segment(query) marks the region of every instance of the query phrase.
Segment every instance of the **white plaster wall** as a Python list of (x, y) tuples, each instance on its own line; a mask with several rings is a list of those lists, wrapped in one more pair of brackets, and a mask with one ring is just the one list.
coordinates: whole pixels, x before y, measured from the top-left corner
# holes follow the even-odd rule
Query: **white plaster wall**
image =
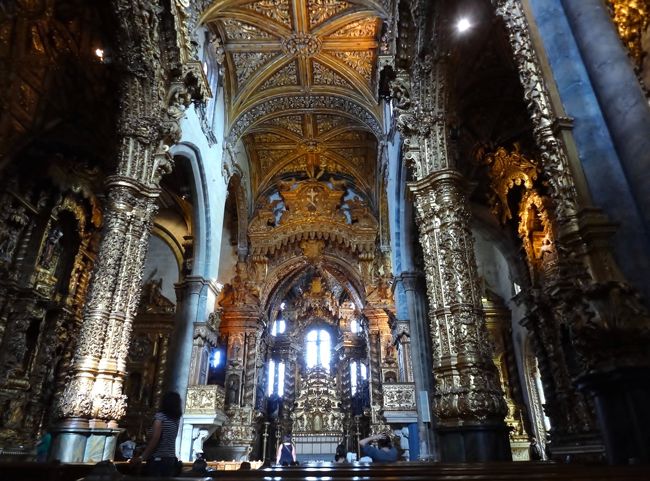
[(172, 302), (176, 303), (176, 297), (174, 288), (174, 284), (179, 281), (179, 267), (172, 250), (165, 242), (155, 235), (150, 235), (148, 250), (145, 266), (143, 279), (145, 280), (162, 278), (162, 294)]
[(502, 242), (495, 238), (494, 233), (480, 227), (472, 229), (475, 240), (475, 250), (479, 275), (487, 282), (488, 286), (504, 300), (512, 315), (512, 338), (518, 374), (524, 402), (528, 407), (528, 413), (533, 412), (530, 408), (531, 398), (525, 378), (524, 357), (524, 346), (529, 333), (527, 329), (520, 324), (527, 312), (514, 291), (513, 283), (524, 284), (517, 276), (516, 271), (509, 260), (515, 253), (507, 252)]

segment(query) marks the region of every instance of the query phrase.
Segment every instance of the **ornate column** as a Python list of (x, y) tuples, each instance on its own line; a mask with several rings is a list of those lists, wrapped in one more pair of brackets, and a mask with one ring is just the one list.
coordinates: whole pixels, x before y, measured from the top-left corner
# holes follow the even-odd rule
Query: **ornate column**
[[(650, 446), (645, 435), (650, 429), (650, 419), (645, 413), (650, 396), (650, 353), (647, 348), (650, 337), (650, 315), (637, 293), (624, 282), (603, 240), (603, 233), (608, 227), (592, 209), (578, 212), (579, 203), (573, 178), (580, 173), (572, 172), (567, 156), (552, 129), (556, 119), (531, 40), (520, 0), (493, 0), (497, 13), (504, 21), (518, 69), (549, 189), (549, 195), (553, 201), (555, 228), (557, 232), (557, 265), (542, 288), (531, 290), (533, 326), (561, 338), (559, 342), (538, 346), (550, 353), (564, 355), (565, 370), (556, 369), (555, 383), (572, 384), (566, 373), (567, 365), (579, 388), (593, 398), (609, 462), (650, 461)], [(623, 135), (614, 141), (635, 144), (621, 149), (619, 153), (636, 146), (647, 145), (636, 141), (634, 136), (647, 131), (647, 106), (641, 107), (633, 91), (614, 94), (618, 86), (611, 84), (618, 77), (627, 87), (637, 80), (622, 80), (630, 71), (629, 64), (620, 69), (614, 69), (606, 62), (599, 66), (605, 51), (615, 45), (622, 50), (617, 38), (598, 45), (585, 45), (589, 37), (585, 27), (611, 37), (615, 34), (601, 2), (568, 2), (563, 2), (576, 31), (577, 39), (590, 72), (602, 77), (601, 94), (606, 103), (602, 109), (613, 108), (615, 95), (627, 99), (631, 109), (628, 120), (607, 115), (610, 127), (613, 122), (630, 129), (629, 136)], [(613, 63), (623, 63), (620, 52), (611, 51)], [(637, 199), (640, 191), (647, 183), (643, 180), (635, 184)], [(569, 392), (562, 395), (576, 398), (580, 395)], [(637, 162), (643, 155), (639, 154), (629, 162)], [(566, 405), (573, 408), (574, 404), (567, 398)], [(648, 179), (647, 172), (638, 179)], [(589, 199), (582, 198), (580, 203), (588, 203)], [(625, 167), (637, 168), (636, 164)], [(610, 72), (599, 72), (603, 68)]]
[(434, 409), (437, 417), (441, 459), (445, 461), (482, 461), (511, 459), (507, 428), (503, 421), (506, 410), (497, 372), (492, 360), (492, 355), (480, 299), (480, 290), (469, 220), (469, 213), (462, 186), (462, 176), (454, 170), (444, 169), (411, 184), (420, 225), (420, 239), (425, 255), (425, 269), (430, 308), (432, 347), (434, 355), (433, 370), (436, 382)]
[(426, 287), (423, 274), (418, 272), (402, 272), (398, 280), (403, 284), (406, 295), (410, 321), (412, 352), (411, 358), (414, 381), (417, 393), (416, 402), (418, 413), (418, 428), (420, 443), (420, 459), (437, 459), (435, 440), (431, 427), (432, 423), (431, 417), (430, 398), (433, 388), (433, 381), (431, 363), (432, 356), (431, 347), (431, 338), (429, 330), (425, 293)]
[[(257, 393), (262, 386), (258, 386), (258, 377), (263, 374), (265, 350), (262, 346), (259, 323), (260, 317), (259, 307), (253, 304), (246, 304), (243, 297), (237, 297), (237, 304), (225, 306), (222, 316), (220, 334), (228, 337), (228, 365), (226, 375), (227, 382), (232, 381), (237, 384), (239, 391), (236, 399), (232, 400), (232, 394), (226, 410), (228, 420), (221, 429), (221, 436), (222, 444), (220, 448), (221, 456), (225, 459), (239, 459), (251, 452), (256, 436), (256, 425), (255, 412), (258, 408), (256, 404), (258, 397), (264, 398), (263, 393)], [(243, 294), (245, 287), (239, 285), (238, 296)]]
[(119, 175), (108, 180), (108, 200), (105, 217), (105, 228), (84, 315), (84, 319), (76, 349), (71, 378), (60, 401), (59, 414), (62, 420), (56, 431), (51, 458), (67, 462), (96, 461), (113, 458), (117, 432), (117, 422), (125, 413), (126, 396), (122, 392), (126, 358), (132, 323), (137, 311), (148, 238), (156, 208), (157, 191), (134, 180)]
[(497, 372), (493, 362), (482, 306), (469, 213), (462, 175), (453, 169), (453, 158), (448, 139), (447, 59), (444, 54), (428, 54), (412, 63), (410, 79), (401, 72), (393, 85), (394, 105), (398, 128), (403, 138), (403, 158), (411, 165), (415, 180), (409, 184), (413, 194), (425, 264), (433, 358), (433, 371), (436, 383), (433, 406), (437, 418), (440, 454), (443, 462), (511, 460), (508, 432), (503, 419), (507, 411)]
[(650, 198), (647, 194), (650, 189), (650, 173), (647, 168), (650, 157), (650, 112), (646, 97), (641, 87), (628, 52), (621, 41), (604, 0), (561, 0), (585, 65), (625, 172), (627, 180), (645, 224), (646, 231), (650, 231)]
[(363, 312), (368, 320), (368, 327), (369, 347), (368, 351), (369, 367), (370, 401), (372, 414), (371, 415), (371, 424), (370, 429), (373, 435), (389, 429), (381, 412), (383, 409), (383, 403), (382, 384), (387, 381), (385, 377), (387, 373), (386, 362), (389, 357), (393, 357), (393, 371), (396, 371), (396, 360), (393, 353), (388, 353), (388, 346), (391, 345), (392, 338), (388, 324), (388, 316), (383, 309), (370, 306), (365, 308)]
[(113, 458), (117, 432), (117, 421), (124, 415), (126, 398), (123, 392), (123, 379), (132, 323), (136, 313), (140, 295), (145, 258), (162, 175), (170, 172), (173, 164), (167, 148), (180, 139), (179, 121), (192, 98), (201, 99), (205, 91), (200, 63), (183, 63), (175, 46), (165, 43), (177, 33), (163, 30), (171, 26), (161, 20), (167, 13), (154, 2), (140, 2), (136, 5), (126, 0), (113, 0), (112, 8), (117, 20), (115, 61), (121, 72), (116, 175), (108, 178), (106, 185), (105, 225), (92, 281), (87, 299), (69, 383), (59, 401), (58, 412), (61, 421), (55, 431), (51, 457), (67, 462), (89, 462)]

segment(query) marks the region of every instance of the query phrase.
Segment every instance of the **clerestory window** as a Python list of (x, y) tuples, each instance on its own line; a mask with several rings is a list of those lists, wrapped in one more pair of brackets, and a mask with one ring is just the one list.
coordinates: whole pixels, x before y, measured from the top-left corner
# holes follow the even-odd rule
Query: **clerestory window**
[(330, 368), (331, 352), (331, 338), (329, 333), (323, 329), (314, 329), (307, 334), (306, 339), (306, 348), (305, 352), (307, 368), (321, 367), (329, 372)]

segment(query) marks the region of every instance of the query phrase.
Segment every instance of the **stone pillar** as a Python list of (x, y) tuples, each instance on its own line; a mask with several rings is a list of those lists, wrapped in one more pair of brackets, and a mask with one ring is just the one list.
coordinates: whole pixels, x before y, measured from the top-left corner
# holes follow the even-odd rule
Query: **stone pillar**
[[(192, 356), (193, 340), (196, 323), (205, 323), (214, 308), (215, 301), (219, 291), (215, 282), (203, 278), (199, 276), (189, 276), (175, 286), (178, 298), (176, 320), (170, 344), (165, 381), (166, 390), (178, 392), (184, 400), (191, 375), (197, 375), (197, 371), (190, 368), (193, 362)], [(199, 360), (194, 359), (194, 363), (197, 368)], [(198, 383), (198, 379), (192, 379), (192, 384)]]
[(158, 192), (131, 179), (115, 176), (107, 182), (108, 198), (105, 217), (105, 228), (86, 305), (83, 323), (77, 346), (70, 380), (59, 403), (59, 414), (62, 420), (55, 430), (51, 457), (66, 462), (87, 462), (112, 459), (118, 432), (117, 422), (125, 413), (126, 397), (122, 392), (126, 358), (132, 324), (139, 300), (145, 258)]
[(418, 428), (420, 444), (420, 459), (439, 459), (435, 447), (435, 440), (431, 426), (432, 426), (430, 402), (430, 396), (433, 391), (433, 381), (431, 363), (432, 356), (426, 304), (424, 274), (416, 272), (403, 272), (397, 280), (403, 284), (406, 295), (410, 321), (412, 352), (411, 357), (414, 383), (417, 391), (416, 402), (418, 413)]
[(633, 68), (633, 64), (612, 20), (604, 0), (561, 0), (589, 76), (605, 118), (632, 192), (645, 223), (646, 231), (650, 231), (650, 198), (647, 194), (650, 190), (650, 173), (647, 168), (650, 158), (650, 108)]
[(507, 411), (500, 385), (498, 374), (494, 365), (481, 302), (480, 287), (469, 220), (470, 216), (463, 190), (463, 178), (457, 171), (446, 169), (431, 174), (411, 184), (414, 195), (420, 229), (420, 239), (424, 253), (430, 311), (433, 358), (433, 370), (436, 382), (436, 392), (434, 396), (434, 410), (437, 417), (441, 459), (453, 462), (468, 461), (511, 460), (508, 432), (503, 419)]

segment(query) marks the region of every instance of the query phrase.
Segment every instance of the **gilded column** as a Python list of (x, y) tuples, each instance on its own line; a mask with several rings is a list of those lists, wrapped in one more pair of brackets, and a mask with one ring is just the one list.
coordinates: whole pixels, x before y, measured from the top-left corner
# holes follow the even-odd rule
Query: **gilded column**
[[(53, 447), (53, 458), (68, 462), (110, 459), (113, 455), (117, 422), (125, 414), (126, 398), (122, 391), (125, 372), (125, 362), (133, 319), (137, 310), (149, 234), (156, 209), (157, 191), (124, 177), (112, 177), (108, 183), (108, 198), (105, 228), (85, 309), (83, 322), (73, 363), (71, 378), (59, 403), (59, 415), (62, 419)], [(88, 430), (100, 441), (94, 441), (95, 452), (87, 449), (85, 440)]]
[[(577, 387), (593, 399), (610, 463), (645, 462), (650, 461), (650, 446), (644, 434), (650, 429), (650, 419), (644, 414), (650, 395), (650, 354), (647, 348), (650, 337), (650, 314), (636, 291), (626, 284), (616, 267), (602, 235), (608, 226), (587, 209), (579, 212), (580, 204), (589, 205), (589, 199), (577, 195), (574, 179), (581, 174), (576, 166), (571, 164), (552, 128), (556, 120), (540, 66), (532, 44), (525, 15), (520, 0), (493, 0), (497, 14), (504, 21), (519, 74), (553, 205), (553, 227), (556, 231), (557, 262), (541, 289), (534, 289), (527, 295), (531, 300), (531, 326), (558, 339), (542, 339), (538, 346), (550, 354), (549, 366), (559, 391), (558, 404), (570, 419), (577, 412), (586, 414), (580, 417), (586, 431), (595, 431), (590, 409), (572, 401), (582, 397), (570, 387), (576, 381)], [(612, 39), (613, 26), (606, 16), (603, 2), (562, 0), (573, 27), (590, 74), (599, 76), (597, 89), (605, 111), (624, 97), (631, 107), (624, 120), (606, 112), (609, 127), (617, 123), (616, 129), (629, 128), (629, 133), (620, 135), (615, 141), (618, 149), (620, 142), (631, 144), (618, 150), (622, 159), (628, 155), (627, 176), (636, 171), (639, 156), (629, 160), (630, 152), (640, 145), (634, 139), (647, 123), (647, 106), (638, 101), (638, 93), (613, 94), (621, 85), (610, 85), (615, 77), (628, 86), (632, 80), (623, 80), (624, 72), (600, 61), (607, 57), (606, 50), (611, 48), (609, 62), (622, 63), (622, 48), (616, 38), (597, 46), (587, 44), (590, 35), (585, 29), (598, 31)], [(637, 201), (647, 178), (646, 174), (632, 185)], [(569, 426), (577, 432), (582, 426)]]
[(173, 61), (173, 50), (162, 60), (163, 36), (162, 10), (156, 1), (144, 1), (137, 4), (124, 0), (113, 0), (112, 8), (117, 20), (115, 62), (121, 77), (120, 81), (117, 162), (116, 175), (108, 178), (106, 184), (105, 226), (84, 312), (69, 382), (58, 404), (58, 414), (61, 420), (55, 431), (51, 457), (66, 462), (88, 462), (112, 459), (118, 432), (116, 423), (125, 413), (126, 397), (123, 393), (125, 366), (132, 324), (139, 301), (145, 258), (162, 176), (172, 170), (172, 160), (167, 149), (180, 138), (179, 121), (192, 98), (186, 84), (189, 76), (195, 78), (194, 71), (187, 68), (179, 79), (168, 73)]
[(504, 420), (507, 411), (497, 371), (494, 365), (481, 300), (468, 205), (464, 192), (464, 178), (453, 167), (453, 157), (447, 136), (448, 101), (447, 96), (447, 60), (445, 54), (429, 55), (413, 62), (409, 79), (402, 72), (393, 84), (394, 105), (398, 128), (403, 136), (403, 157), (412, 167), (415, 180), (409, 185), (413, 194), (421, 243), (424, 255), (433, 357), (433, 371), (436, 383), (433, 406), (437, 418), (440, 455), (442, 461), (482, 461), (511, 459), (508, 433)]

